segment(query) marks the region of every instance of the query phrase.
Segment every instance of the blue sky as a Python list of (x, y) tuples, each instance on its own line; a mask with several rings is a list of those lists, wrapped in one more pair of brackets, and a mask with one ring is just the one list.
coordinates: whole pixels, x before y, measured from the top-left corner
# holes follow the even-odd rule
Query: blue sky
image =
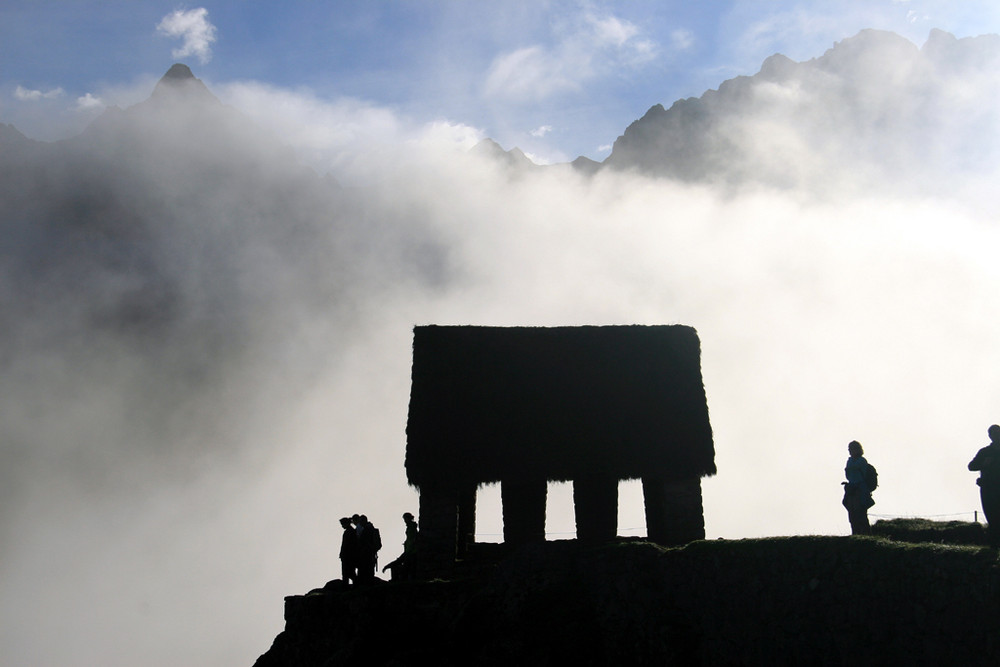
[(890, 29), (921, 45), (933, 27), (962, 37), (1000, 31), (1000, 8), (987, 1), (864, 0), (840, 2), (586, 2), (576, 1), (475, 3), (416, 0), (405, 2), (207, 2), (185, 5), (161, 1), (9, 0), (0, 7), (0, 122), (12, 123), (30, 137), (49, 140), (75, 133), (106, 104), (128, 105), (148, 94), (151, 84), (175, 61), (185, 62), (213, 88), (228, 82), (251, 81), (307, 93), (323, 100), (355, 99), (402, 114), (418, 124), (443, 120), (473, 127), (507, 147), (518, 146), (542, 162), (562, 161), (582, 154), (601, 161), (617, 136), (652, 105), (698, 95), (735, 75), (755, 73), (766, 56), (779, 52), (799, 61), (819, 56), (835, 42), (866, 28)]

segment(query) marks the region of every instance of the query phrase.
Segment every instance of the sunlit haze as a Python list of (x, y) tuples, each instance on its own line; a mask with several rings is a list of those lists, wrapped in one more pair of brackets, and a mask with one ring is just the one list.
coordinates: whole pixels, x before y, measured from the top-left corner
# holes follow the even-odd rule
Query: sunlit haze
[[(967, 464), (1000, 417), (1000, 262), (995, 184), (1000, 163), (1000, 10), (991, 2), (797, 2), (769, 9), (752, 2), (681, 3), (221, 2), (182, 7), (162, 2), (10, 2), (0, 7), (0, 368), (0, 665), (251, 665), (282, 629), (283, 596), (303, 593), (338, 577), (339, 517), (365, 512), (382, 531), (384, 564), (401, 551), (404, 512), (418, 509), (403, 469), (413, 326), (429, 324), (529, 326), (680, 323), (697, 328), (719, 474), (702, 482), (708, 539), (851, 532), (840, 499), (848, 441), (858, 439), (880, 476), (871, 518), (907, 516), (973, 520), (980, 498)], [(699, 150), (670, 153), (657, 118), (685, 98), (702, 98), (689, 137)], [(206, 88), (179, 101), (152, 91), (174, 63), (185, 63)], [(575, 534), (569, 486), (553, 486), (548, 499), (550, 540)], [(644, 535), (641, 488), (627, 482), (621, 489), (620, 534)], [(480, 540), (500, 540), (499, 491), (480, 493)], [(540, 168), (483, 148), (485, 138), (522, 151)], [(609, 164), (592, 175), (565, 164), (580, 156)], [(642, 141), (614, 143), (643, 116)]]

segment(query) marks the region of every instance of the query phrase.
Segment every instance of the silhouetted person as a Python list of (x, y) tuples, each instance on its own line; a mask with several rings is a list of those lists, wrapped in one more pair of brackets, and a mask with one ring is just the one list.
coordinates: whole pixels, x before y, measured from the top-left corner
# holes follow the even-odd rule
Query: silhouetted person
[(402, 515), (405, 525), (404, 554), (412, 554), (415, 552), (419, 535), (418, 526), (412, 514), (407, 512)]
[(345, 585), (349, 585), (357, 582), (358, 542), (356, 529), (352, 526), (351, 519), (345, 517), (340, 519), (340, 523), (344, 530), (342, 537), (342, 541), (339, 556), (342, 567), (342, 579)]
[(383, 567), (382, 571), (391, 570), (391, 579), (396, 580), (409, 580), (413, 578), (417, 555), (418, 527), (411, 513), (407, 512), (402, 515), (405, 525), (405, 539), (403, 545), (403, 553), (396, 559)]
[(368, 584), (373, 582), (377, 559), (377, 551), (381, 546), (380, 541), (377, 537), (377, 529), (370, 523), (365, 515), (356, 516), (356, 521), (352, 518), (356, 526), (358, 545), (357, 576), (359, 584)]
[(843, 503), (848, 512), (852, 535), (871, 535), (871, 529), (866, 510), (875, 504), (871, 495), (872, 491), (866, 479), (866, 470), (869, 465), (863, 455), (863, 449), (859, 442), (853, 441), (848, 444), (849, 457), (845, 469), (846, 482)]
[(1000, 545), (1000, 425), (993, 424), (988, 429), (990, 444), (979, 450), (973, 459), (968, 465), (969, 471), (980, 471), (980, 476), (976, 481), (980, 488), (981, 502), (987, 523), (988, 539), (991, 547), (996, 548)]

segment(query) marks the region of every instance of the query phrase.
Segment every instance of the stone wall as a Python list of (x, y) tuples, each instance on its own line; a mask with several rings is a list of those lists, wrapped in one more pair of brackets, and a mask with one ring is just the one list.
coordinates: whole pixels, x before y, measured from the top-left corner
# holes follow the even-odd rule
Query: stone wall
[(351, 664), (507, 665), (511, 664), (654, 665), (847, 665), (1000, 664), (1000, 573), (995, 552), (985, 548), (909, 544), (875, 538), (795, 537), (731, 541), (703, 541), (668, 550), (645, 542), (621, 541), (594, 548), (567, 541), (527, 546), (480, 579), (380, 585), (366, 590), (339, 591), (335, 581), (327, 590), (286, 598), (286, 628), (256, 667)]

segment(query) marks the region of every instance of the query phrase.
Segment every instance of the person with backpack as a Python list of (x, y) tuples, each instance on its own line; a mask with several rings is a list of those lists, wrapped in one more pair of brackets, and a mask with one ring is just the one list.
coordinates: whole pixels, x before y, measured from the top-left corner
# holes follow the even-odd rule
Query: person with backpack
[(356, 526), (358, 549), (357, 567), (359, 584), (371, 584), (375, 578), (375, 571), (377, 564), (377, 553), (382, 546), (378, 529), (369, 522), (365, 514), (352, 519)]
[(845, 469), (846, 482), (842, 483), (845, 487), (844, 492), (843, 504), (848, 512), (852, 535), (871, 535), (871, 529), (867, 514), (867, 510), (876, 503), (871, 495), (877, 485), (877, 473), (874, 467), (869, 464), (863, 455), (863, 449), (859, 441), (851, 441), (848, 446), (849, 456)]
[(1000, 548), (1000, 425), (993, 424), (988, 429), (988, 435), (990, 439), (990, 444), (980, 449), (968, 466), (969, 471), (980, 471), (980, 476), (976, 482), (979, 486), (983, 512), (987, 522), (987, 533), (989, 544), (992, 548)]

